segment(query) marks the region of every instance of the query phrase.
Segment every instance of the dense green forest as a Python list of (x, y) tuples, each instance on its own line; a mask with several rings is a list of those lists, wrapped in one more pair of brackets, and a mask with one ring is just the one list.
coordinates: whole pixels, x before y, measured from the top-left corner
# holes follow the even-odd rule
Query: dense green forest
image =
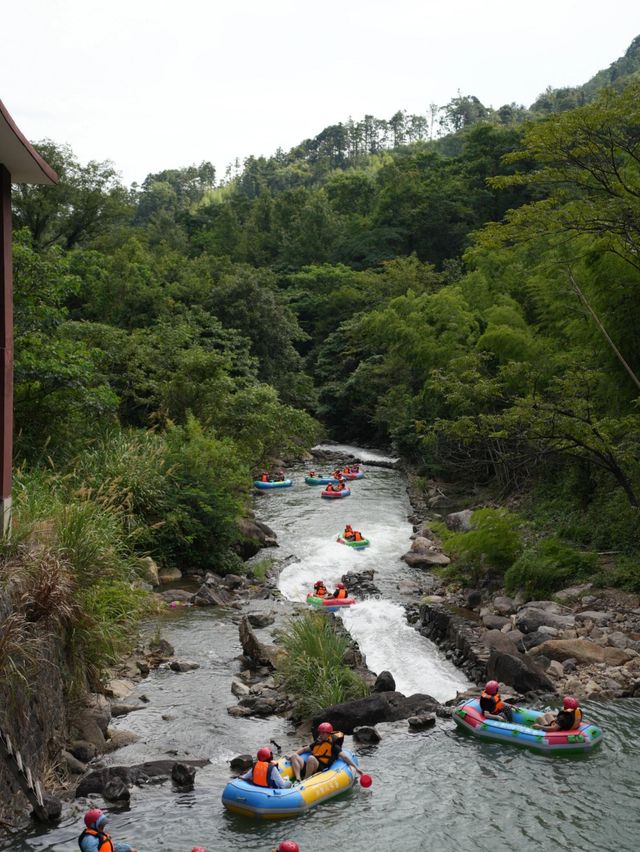
[[(237, 521), (247, 509), (252, 473), (277, 458), (294, 455), (322, 435), (395, 448), (420, 475), (441, 477), (499, 501), (517, 497), (532, 529), (549, 529), (574, 545), (618, 552), (610, 582), (640, 588), (637, 558), (640, 487), (640, 36), (621, 59), (580, 88), (548, 90), (530, 107), (485, 108), (476, 97), (462, 95), (420, 117), (405, 114), (334, 125), (286, 153), (248, 159), (219, 181), (210, 163), (149, 174), (141, 186), (124, 187), (111, 163), (79, 163), (70, 149), (47, 141), (36, 146), (61, 177), (58, 187), (15, 187), (15, 287), (16, 525), (8, 559), (46, 522), (64, 569), (89, 581), (79, 603), (107, 621), (125, 623), (131, 611), (129, 584), (140, 553), (184, 569), (238, 570)], [(93, 649), (97, 667), (113, 652), (112, 646)]]

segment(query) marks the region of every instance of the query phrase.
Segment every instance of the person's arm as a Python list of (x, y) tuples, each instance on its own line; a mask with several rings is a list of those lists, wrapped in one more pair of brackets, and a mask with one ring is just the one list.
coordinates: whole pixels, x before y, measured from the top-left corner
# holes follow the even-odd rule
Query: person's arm
[(344, 761), (348, 765), (355, 770), (358, 775), (362, 775), (363, 771), (358, 767), (344, 751), (339, 751), (338, 757)]
[(84, 852), (98, 852), (99, 848), (99, 840), (97, 836), (91, 835), (85, 835), (82, 839), (80, 845), (80, 849)]
[(291, 787), (291, 782), (288, 778), (284, 778), (280, 773), (277, 766), (273, 766), (271, 769), (271, 777), (274, 783), (277, 788), (287, 788)]
[(239, 776), (241, 780), (250, 781), (252, 780), (253, 767), (252, 767), (243, 774)]
[(114, 848), (115, 852), (136, 852), (136, 850), (128, 844), (119, 842), (114, 842)]

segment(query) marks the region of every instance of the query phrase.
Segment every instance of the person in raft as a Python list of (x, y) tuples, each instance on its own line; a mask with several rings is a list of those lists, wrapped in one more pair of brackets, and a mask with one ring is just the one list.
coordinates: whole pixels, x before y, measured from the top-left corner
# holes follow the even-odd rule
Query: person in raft
[(313, 478), (317, 477), (317, 474), (315, 470), (311, 470), (308, 474), (308, 477)]
[(498, 682), (494, 680), (490, 680), (486, 684), (483, 692), (480, 697), (480, 706), (485, 718), (491, 718), (500, 721), (512, 722), (512, 708), (502, 700), (499, 694), (499, 686)]
[(283, 469), (279, 469), (275, 475), (274, 477), (274, 481), (281, 482), (285, 480), (285, 472)]
[(348, 596), (347, 588), (343, 582), (337, 582), (336, 589), (331, 597), (335, 599), (346, 599)]
[(578, 728), (582, 720), (582, 712), (579, 706), (577, 699), (571, 696), (565, 696), (563, 700), (563, 710), (557, 712), (551, 712), (541, 715), (532, 726), (534, 728), (549, 731), (568, 731)]
[(347, 541), (364, 541), (363, 537), (360, 531), (354, 530), (351, 525), (347, 524), (345, 527), (343, 534), (343, 538)]
[(327, 492), (339, 492), (343, 491), (346, 487), (345, 483), (342, 479), (336, 483), (331, 483), (327, 484), (326, 489)]
[(78, 839), (78, 844), (82, 852), (137, 852), (137, 850), (128, 844), (113, 841), (110, 835), (104, 830), (108, 817), (103, 811), (97, 808), (93, 808), (88, 810), (84, 817), (85, 828), (82, 832)]
[(323, 580), (319, 580), (314, 583), (314, 590), (313, 594), (317, 597), (323, 597), (327, 595), (328, 591), (325, 585)]
[(268, 472), (264, 471), (263, 470), (260, 477), (260, 481), (265, 482), (269, 482), (269, 476)]
[[(316, 739), (309, 745), (301, 748), (289, 756), (294, 774), (297, 781), (301, 781), (301, 774), (304, 766), (305, 774), (305, 779), (320, 771), (327, 770), (339, 757), (360, 775), (364, 772), (352, 762), (350, 758), (341, 748), (344, 737), (340, 732), (334, 732), (331, 722), (323, 722), (318, 725)], [(305, 763), (300, 756), (303, 752), (311, 752)]]
[(270, 748), (266, 747), (262, 747), (257, 752), (257, 758), (252, 767), (247, 772), (240, 776), (244, 780), (261, 787), (276, 788), (287, 788), (291, 786), (291, 781), (281, 776), (276, 764), (273, 760), (273, 754)]

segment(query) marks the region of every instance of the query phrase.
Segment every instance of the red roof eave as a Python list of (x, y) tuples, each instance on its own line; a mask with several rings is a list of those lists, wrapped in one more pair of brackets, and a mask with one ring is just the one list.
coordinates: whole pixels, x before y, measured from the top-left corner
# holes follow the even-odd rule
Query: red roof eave
[(60, 181), (58, 175), (38, 153), (18, 128), (5, 106), (0, 99), (0, 164), (5, 166), (9, 172), (13, 183), (20, 183), (54, 185)]

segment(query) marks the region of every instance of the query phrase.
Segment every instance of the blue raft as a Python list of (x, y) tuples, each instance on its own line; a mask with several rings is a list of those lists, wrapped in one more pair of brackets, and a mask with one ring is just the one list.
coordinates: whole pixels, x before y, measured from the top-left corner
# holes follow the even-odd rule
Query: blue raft
[(254, 487), (261, 489), (267, 489), (282, 488), (289, 487), (293, 485), (293, 479), (286, 479), (279, 481), (272, 481), (266, 482), (259, 480), (254, 481)]
[(481, 739), (526, 746), (541, 751), (550, 752), (587, 751), (599, 744), (603, 736), (603, 730), (594, 724), (582, 721), (577, 729), (566, 731), (544, 731), (530, 727), (540, 715), (540, 711), (521, 707), (513, 708), (512, 723), (485, 718), (480, 708), (479, 699), (473, 699), (456, 708), (453, 714), (453, 719), (458, 726)]
[[(290, 788), (264, 788), (238, 778), (228, 782), (222, 794), (222, 802), (225, 808), (235, 813), (265, 819), (283, 819), (300, 815), (315, 806), (349, 789), (355, 784), (357, 776), (354, 770), (340, 758), (326, 770), (319, 772)], [(290, 762), (287, 758), (281, 758), (277, 763), (279, 771), (283, 777), (294, 778)], [(357, 766), (358, 757), (346, 750), (346, 753)], [(300, 756), (306, 761), (310, 752), (305, 752)]]

